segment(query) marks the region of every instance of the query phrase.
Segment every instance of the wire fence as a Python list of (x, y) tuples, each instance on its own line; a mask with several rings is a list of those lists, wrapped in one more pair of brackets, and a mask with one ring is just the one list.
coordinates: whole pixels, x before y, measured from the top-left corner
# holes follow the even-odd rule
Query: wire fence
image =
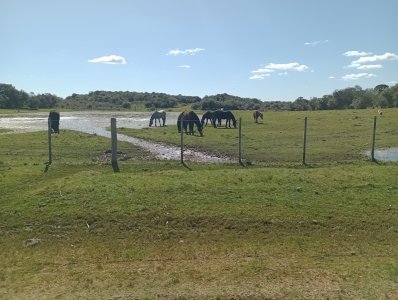
[[(170, 139), (165, 143), (153, 143), (118, 134), (117, 118), (110, 118), (110, 133), (108, 137), (99, 137), (94, 134), (82, 134), (82, 138), (96, 137), (95, 143), (81, 143), (74, 137), (68, 137), (68, 132), (64, 132), (59, 136), (59, 121), (48, 118), (47, 142), (35, 140), (30, 152), (9, 148), (3, 143), (0, 148), (0, 157), (15, 156), (28, 158), (38, 156), (47, 157), (46, 168), (55, 162), (74, 164), (109, 164), (115, 172), (121, 171), (120, 162), (127, 163), (132, 160), (145, 160), (168, 159), (179, 160), (185, 167), (189, 168), (190, 161), (213, 163), (227, 163), (245, 166), (254, 164), (277, 165), (308, 165), (358, 161), (363, 160), (387, 160), (398, 161), (398, 148), (389, 148), (390, 140), (396, 137), (397, 129), (389, 130), (382, 126), (378, 128), (377, 117), (360, 122), (354, 122), (351, 127), (346, 125), (326, 124), (320, 119), (306, 117), (279, 124), (277, 131), (265, 121), (259, 123), (237, 120), (236, 126), (224, 124), (217, 126), (210, 124), (202, 128), (199, 124), (188, 125), (181, 123), (179, 135), (177, 133), (177, 124), (164, 127), (166, 139)], [(375, 150), (379, 146), (388, 148), (384, 150)], [(203, 138), (198, 138), (203, 129)], [(4, 164), (0, 158), (0, 166)]]

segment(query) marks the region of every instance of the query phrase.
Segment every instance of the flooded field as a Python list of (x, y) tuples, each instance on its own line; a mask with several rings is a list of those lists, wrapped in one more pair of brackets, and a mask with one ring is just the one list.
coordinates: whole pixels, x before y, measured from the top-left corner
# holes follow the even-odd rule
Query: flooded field
[[(102, 112), (95, 111), (91, 112), (65, 112), (61, 113), (60, 128), (73, 130), (102, 136), (110, 138), (110, 132), (106, 128), (110, 128), (110, 122), (111, 118), (117, 118), (117, 127), (134, 128), (143, 128), (148, 127), (151, 114), (151, 112)], [(23, 113), (6, 115), (0, 116), (0, 129), (6, 129), (16, 133), (40, 131), (45, 131), (48, 127), (48, 113)], [(148, 141), (119, 134), (118, 135), (118, 140), (125, 141), (148, 150), (160, 159), (180, 160), (180, 148)], [(227, 158), (213, 156), (189, 149), (184, 149), (184, 158), (191, 161), (215, 163), (225, 163), (232, 161)], [(179, 113), (175, 112), (168, 112), (166, 124), (176, 124), (177, 118)]]

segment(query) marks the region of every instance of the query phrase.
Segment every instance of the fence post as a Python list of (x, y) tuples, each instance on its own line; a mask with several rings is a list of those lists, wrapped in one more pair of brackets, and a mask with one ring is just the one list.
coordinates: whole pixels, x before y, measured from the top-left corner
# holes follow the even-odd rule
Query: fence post
[(52, 143), (51, 139), (52, 129), (52, 122), (50, 116), (48, 119), (48, 158), (48, 164), (49, 166), (52, 162)]
[(372, 142), (371, 159), (373, 161), (375, 161), (374, 153), (375, 149), (375, 145), (376, 131), (376, 121), (377, 117), (375, 116), (374, 115), (373, 130)]
[(239, 164), (243, 166), (245, 166), (242, 161), (242, 119), (240, 116), (239, 121), (239, 131), (238, 144), (238, 148), (239, 154), (238, 152), (239, 160)]
[(114, 172), (118, 172), (120, 171), (118, 166), (117, 155), (117, 139), (116, 122), (116, 118), (111, 118), (111, 139), (112, 151), (111, 149), (112, 155), (111, 161), (112, 167)]
[(181, 147), (180, 158), (181, 164), (185, 165), (184, 162), (184, 140), (183, 142), (184, 138), (183, 122), (183, 118), (181, 118), (179, 126), (180, 126), (180, 149)]
[(305, 117), (304, 122), (304, 133), (303, 150), (302, 162), (305, 166), (306, 164), (306, 155), (307, 139), (307, 117)]

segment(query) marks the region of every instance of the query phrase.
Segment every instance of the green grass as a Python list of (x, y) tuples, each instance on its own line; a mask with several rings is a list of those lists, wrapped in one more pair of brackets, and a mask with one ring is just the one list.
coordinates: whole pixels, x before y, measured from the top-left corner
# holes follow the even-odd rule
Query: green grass
[[(369, 159), (364, 152), (371, 151), (373, 127), (373, 118), (376, 112), (375, 110), (344, 110), (340, 111), (286, 112), (265, 112), (263, 121), (258, 124), (254, 123), (251, 112), (235, 111), (235, 116), (242, 119), (242, 158), (246, 160), (264, 164), (301, 164), (303, 152), (304, 118), (308, 117), (307, 147), (306, 162), (310, 164), (355, 161)], [(238, 157), (238, 129), (214, 128), (208, 125), (204, 130), (204, 138), (188, 136), (183, 137), (187, 147), (195, 148), (215, 154)], [(380, 149), (392, 147), (398, 147), (398, 109), (387, 109), (383, 117), (377, 119), (376, 142), (376, 148)], [(175, 123), (165, 127), (155, 127), (144, 129), (119, 129), (119, 132), (127, 135), (179, 145), (181, 137), (177, 134)]]
[[(193, 172), (172, 161), (156, 161), (146, 152), (124, 143), (119, 144), (125, 159), (119, 162), (121, 173), (113, 173), (108, 156), (103, 154), (110, 146), (110, 139), (65, 130), (59, 135), (53, 135), (54, 162), (45, 173), (47, 132), (0, 135), (0, 298), (9, 299), (45, 298), (124, 299), (262, 299), (266, 298), (327, 299), (365, 299), (396, 298), (398, 278), (398, 210), (397, 165), (363, 161), (351, 164), (334, 164), (309, 168), (301, 167), (259, 167), (242, 168), (237, 165), (190, 164)], [(24, 242), (34, 237), (41, 241), (35, 246), (25, 246)], [(165, 129), (154, 129), (150, 133), (158, 133)], [(190, 137), (193, 141), (206, 139)]]

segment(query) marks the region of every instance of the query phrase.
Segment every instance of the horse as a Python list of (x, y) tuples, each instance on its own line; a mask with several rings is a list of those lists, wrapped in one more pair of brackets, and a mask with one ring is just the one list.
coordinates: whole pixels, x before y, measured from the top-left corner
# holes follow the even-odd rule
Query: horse
[[(209, 119), (212, 125), (213, 123), (213, 112), (209, 111), (208, 111), (202, 116), (201, 120), (202, 128), (204, 125), (207, 126)], [(203, 123), (206, 122), (206, 124)]]
[(379, 116), (382, 117), (383, 115), (383, 111), (379, 109), (378, 112)]
[[(202, 123), (201, 123), (199, 118), (195, 112), (191, 111), (184, 111), (178, 116), (177, 123), (177, 127), (179, 134), (182, 131), (181, 124), (186, 134), (194, 135), (194, 126), (196, 123), (200, 136), (203, 136), (203, 128)], [(189, 127), (189, 132), (187, 132), (187, 127)]]
[(259, 118), (263, 119), (263, 113), (261, 113), (261, 112), (257, 110), (253, 112), (253, 115), (255, 123), (258, 123), (258, 118), (261, 117)]
[[(163, 127), (165, 126), (166, 118), (166, 112), (163, 110), (159, 110), (161, 111), (155, 111), (152, 115), (150, 119), (149, 126), (150, 128), (153, 124), (154, 119), (155, 121), (155, 128), (157, 125), (157, 121), (159, 121), (159, 126), (164, 126)], [(163, 124), (161, 125), (161, 119), (163, 122)]]
[(59, 112), (53, 111), (52, 110), (49, 114), (49, 118), (51, 122), (51, 132), (54, 133), (58, 133), (59, 135), (59, 126), (60, 116)]
[(231, 120), (235, 129), (237, 126), (237, 122), (232, 112), (230, 111), (216, 110), (218, 111), (213, 112), (213, 125), (215, 129), (218, 126), (216, 125), (221, 126), (221, 122), (224, 118), (226, 121), (225, 127), (231, 127)]

